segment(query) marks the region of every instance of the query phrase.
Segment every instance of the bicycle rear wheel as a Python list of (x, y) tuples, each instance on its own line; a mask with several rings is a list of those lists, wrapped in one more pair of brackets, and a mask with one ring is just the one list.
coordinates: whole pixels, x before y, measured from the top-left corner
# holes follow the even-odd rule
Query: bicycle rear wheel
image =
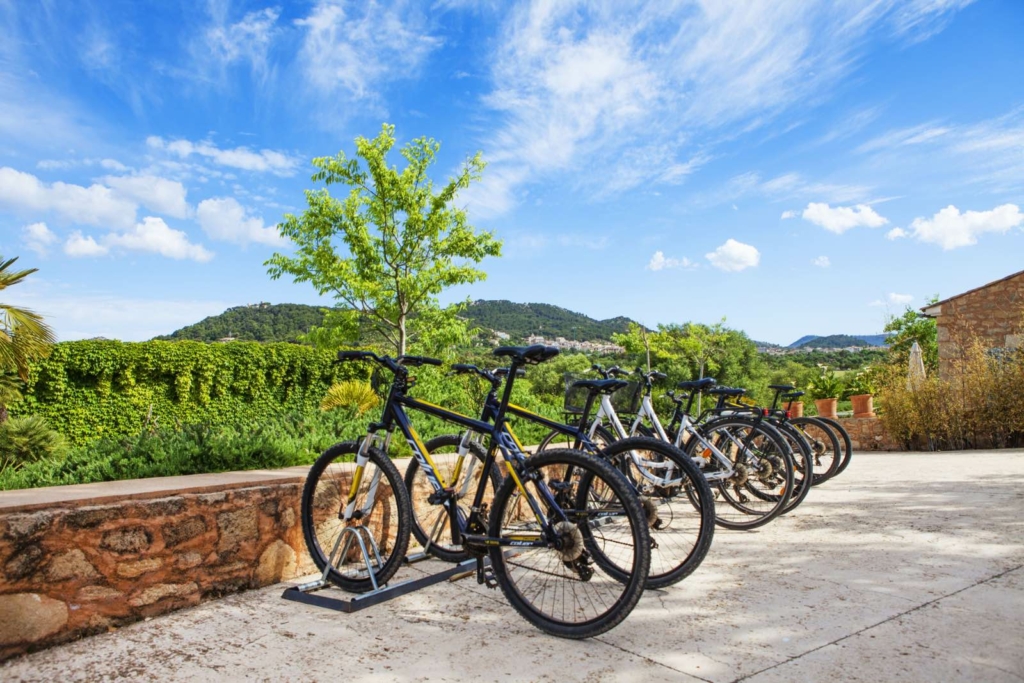
[(731, 461), (734, 472), (728, 478), (716, 479), (723, 471), (723, 464), (719, 463), (715, 455), (694, 437), (688, 444), (687, 453), (692, 457), (700, 457), (705, 464), (703, 470), (712, 479), (711, 486), (716, 495), (716, 523), (725, 528), (741, 530), (757, 528), (767, 523), (782, 513), (793, 491), (794, 481), (794, 462), (787, 446), (775, 430), (740, 418), (724, 418), (707, 423), (701, 427), (702, 436)]
[[(405, 473), (405, 482), (412, 504), (411, 533), (430, 555), (447, 562), (462, 562), (470, 557), (461, 544), (453, 541), (454, 535), (448, 510), (442, 502), (432, 503), (428, 500), (435, 491), (417, 460), (412, 458)], [(463, 436), (459, 434), (449, 434), (430, 439), (424, 444), (435, 466), (448, 485), (454, 489), (454, 503), (457, 507), (458, 518), (464, 520), (468, 517), (469, 509), (480, 483), (486, 452), (477, 442), (470, 442), (468, 452), (461, 465), (457, 482), (455, 476), (458, 460), (458, 448)], [(491, 467), (487, 490), (482, 501), (490, 505), (494, 493), (500, 485), (501, 478), (496, 464)]]
[(843, 459), (843, 452), (839, 440), (834, 432), (827, 423), (818, 418), (810, 417), (794, 418), (791, 423), (803, 433), (813, 451), (814, 469), (814, 477), (812, 483), (816, 485), (828, 480), (836, 474)]
[[(360, 445), (354, 441), (333, 445), (319, 457), (308, 473), (301, 498), (301, 522), (306, 545), (319, 571), (328, 568), (326, 578), (342, 589), (353, 592), (364, 592), (385, 584), (399, 568), (407, 550), (410, 533), (410, 499), (397, 469), (384, 453), (373, 447), (367, 448), (368, 460), (361, 473), (357, 475), (356, 458)], [(367, 568), (368, 558), (373, 575)]]
[[(646, 513), (652, 540), (651, 565), (646, 588), (663, 588), (681, 581), (699, 567), (711, 547), (715, 523), (715, 508), (712, 491), (698, 467), (681, 450), (656, 438), (632, 437), (606, 445), (598, 454), (624, 474), (633, 486)], [(599, 548), (595, 548), (595, 561), (608, 562)], [(609, 562), (606, 571), (622, 571)]]
[(802, 433), (786, 422), (772, 423), (780, 436), (785, 440), (790, 448), (794, 462), (794, 489), (789, 501), (786, 505), (782, 514), (786, 514), (794, 509), (805, 500), (813, 484), (813, 452), (809, 443)]
[[(519, 479), (540, 504), (558, 541), (542, 548), (490, 547), (490, 558), (494, 575), (509, 602), (529, 622), (551, 635), (577, 639), (599, 635), (621, 622), (635, 607), (643, 591), (650, 565), (650, 537), (645, 514), (628, 481), (606, 462), (578, 451), (563, 449), (542, 452), (527, 459)], [(496, 494), (489, 522), (489, 536), (520, 540), (542, 538), (546, 533), (512, 476), (508, 476)], [(591, 556), (596, 543), (621, 567), (628, 569), (624, 577), (610, 575)], [(605, 492), (599, 499), (589, 495), (591, 487)], [(558, 509), (545, 501), (557, 500)]]
[(839, 440), (844, 452), (843, 458), (836, 471), (835, 475), (842, 473), (849, 465), (853, 454), (851, 438), (841, 423), (833, 419), (827, 418), (823, 418), (819, 416), (817, 419), (825, 424), (833, 430)]

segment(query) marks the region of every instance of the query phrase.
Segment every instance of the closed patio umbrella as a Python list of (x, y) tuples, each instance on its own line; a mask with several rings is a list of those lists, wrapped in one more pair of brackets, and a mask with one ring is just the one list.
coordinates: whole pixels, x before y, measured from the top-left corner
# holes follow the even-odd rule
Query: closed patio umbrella
[(923, 382), (926, 376), (922, 350), (917, 341), (915, 341), (912, 346), (910, 351), (907, 386), (911, 390), (917, 390)]

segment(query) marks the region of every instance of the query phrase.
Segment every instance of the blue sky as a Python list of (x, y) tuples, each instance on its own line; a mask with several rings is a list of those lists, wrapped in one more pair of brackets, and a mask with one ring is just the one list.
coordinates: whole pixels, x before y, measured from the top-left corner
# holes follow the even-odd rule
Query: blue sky
[(383, 122), (395, 123), (401, 141), (427, 134), (444, 144), (435, 176), (449, 175), (478, 149), (489, 163), (484, 180), (459, 197), (477, 227), (496, 231), (505, 241), (505, 256), (483, 262), (487, 281), (446, 294), (446, 301), (470, 297), (553, 303), (599, 318), (626, 315), (646, 323), (726, 320), (755, 338), (786, 344), (806, 333), (878, 333), (887, 315), (1000, 278), (1024, 266), (1024, 4), (1017, 0), (744, 1), (612, 2), (252, 2), (0, 1), (0, 253), (41, 269), (31, 282), (4, 292), (5, 301), (32, 307), (50, 318), (61, 338), (147, 339), (236, 305), (261, 301), (319, 303), (309, 286), (269, 280), (261, 263), (276, 250), (287, 250), (273, 229), (285, 213), (301, 211), (312, 157), (352, 151), (355, 135), (375, 136)]

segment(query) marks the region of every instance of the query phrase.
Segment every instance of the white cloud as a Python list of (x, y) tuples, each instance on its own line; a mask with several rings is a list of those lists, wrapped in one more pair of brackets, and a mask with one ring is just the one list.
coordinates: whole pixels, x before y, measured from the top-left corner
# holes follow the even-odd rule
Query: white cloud
[(299, 57), (311, 92), (318, 98), (329, 98), (337, 117), (337, 98), (331, 96), (341, 93), (353, 100), (374, 101), (381, 88), (392, 81), (414, 76), (426, 57), (442, 41), (427, 34), (422, 14), (415, 5), (403, 2), (388, 3), (373, 1), (358, 3), (343, 3), (330, 0), (319, 0), (308, 17), (294, 22), (304, 33)]
[(860, 226), (875, 228), (887, 224), (888, 220), (878, 214), (869, 206), (861, 204), (853, 207), (831, 207), (826, 203), (817, 203), (811, 202), (801, 214), (804, 219), (833, 233), (840, 234), (852, 228)]
[(907, 237), (908, 233), (903, 229), (899, 227), (895, 227), (886, 233), (885, 238), (891, 241)]
[(121, 228), (129, 226), (135, 221), (136, 204), (103, 185), (95, 184), (87, 187), (59, 182), (46, 184), (32, 174), (21, 172), (9, 167), (1, 167), (0, 172), (0, 204), (16, 210), (37, 212), (50, 212), (72, 223), (93, 225), (108, 228)]
[(826, 268), (830, 267), (831, 263), (829, 257), (825, 256), (819, 256), (811, 261), (812, 265), (822, 268)]
[(914, 296), (909, 294), (889, 293), (888, 296), (888, 301), (893, 304), (900, 305), (905, 305), (909, 304), (914, 300)]
[(292, 176), (300, 163), (299, 159), (279, 151), (266, 149), (255, 151), (242, 146), (231, 149), (221, 149), (209, 141), (193, 142), (183, 139), (168, 141), (158, 136), (151, 136), (146, 139), (147, 145), (151, 148), (168, 152), (182, 159), (186, 159), (194, 155), (209, 159), (215, 164), (249, 171), (268, 172), (281, 176)]
[(105, 158), (99, 161), (100, 166), (105, 169), (117, 172), (124, 172), (130, 169), (127, 166), (114, 159)]
[(206, 199), (198, 204), (196, 215), (197, 220), (206, 234), (215, 239), (244, 245), (253, 242), (277, 246), (285, 245), (287, 241), (280, 236), (275, 226), (265, 226), (261, 218), (247, 215), (246, 209), (232, 197)]
[(169, 227), (162, 219), (155, 217), (145, 217), (142, 222), (137, 224), (131, 230), (106, 236), (103, 241), (106, 247), (118, 247), (130, 250), (154, 253), (178, 260), (187, 259), (203, 262), (209, 261), (214, 254), (201, 245), (191, 243), (186, 233)]
[(209, 4), (213, 15), (211, 23), (201, 35), (201, 40), (192, 46), (196, 64), (202, 72), (213, 66), (217, 66), (221, 69), (220, 77), (224, 78), (226, 67), (241, 62), (248, 62), (256, 76), (262, 80), (268, 77), (270, 71), (267, 56), (276, 31), (280, 10), (276, 8), (268, 8), (248, 13), (237, 23), (228, 23), (225, 16), (226, 5)]
[(961, 213), (955, 206), (951, 205), (939, 211), (930, 220), (919, 216), (910, 225), (914, 237), (920, 241), (936, 244), (947, 250), (976, 244), (979, 235), (986, 233), (1004, 233), (1024, 223), (1024, 216), (1017, 205), (1005, 204), (988, 211), (968, 211)]
[(760, 252), (751, 245), (739, 242), (731, 238), (712, 252), (706, 254), (706, 258), (717, 268), (727, 272), (738, 272), (748, 268), (758, 266), (760, 259)]
[(58, 241), (57, 237), (42, 221), (25, 226), (23, 229), (23, 240), (27, 248), (35, 252), (41, 256), (47, 256), (50, 247)]
[(654, 253), (647, 266), (647, 270), (657, 271), (668, 269), (681, 267), (686, 268), (695, 265), (686, 257), (681, 258), (665, 257), (664, 253), (659, 250)]
[(152, 211), (176, 218), (187, 218), (191, 211), (186, 199), (187, 192), (182, 183), (151, 175), (137, 175), (135, 176), (107, 176), (101, 180), (120, 194), (146, 207)]
[(799, 214), (799, 212), (795, 210), (786, 210), (780, 215), (780, 220), (784, 220), (796, 218)]
[(74, 231), (68, 238), (64, 245), (63, 249), (65, 254), (72, 257), (93, 257), (106, 255), (109, 251), (107, 247), (98, 243), (90, 236), (85, 236), (79, 231)]
[[(503, 118), (496, 129), (487, 128), (485, 151), (494, 169), (515, 169), (518, 180), (504, 197), (516, 197), (516, 186), (534, 182), (553, 172), (574, 171), (579, 186), (595, 186), (597, 195), (678, 180), (698, 166), (688, 161), (712, 158), (715, 146), (774, 124), (787, 113), (801, 116), (862, 61), (861, 56), (881, 29), (895, 30), (895, 10), (906, 10), (899, 15), (900, 36), (916, 36), (924, 16), (949, 16), (959, 5), (938, 10), (917, 0), (891, 0), (869, 3), (809, 2), (805, 0), (752, 0), (745, 2), (582, 3), (535, 0), (514, 4), (498, 33), (500, 41), (491, 71), (492, 88), (484, 101)], [(859, 200), (848, 191), (832, 201)], [(863, 127), (875, 114), (869, 111), (859, 117)]]

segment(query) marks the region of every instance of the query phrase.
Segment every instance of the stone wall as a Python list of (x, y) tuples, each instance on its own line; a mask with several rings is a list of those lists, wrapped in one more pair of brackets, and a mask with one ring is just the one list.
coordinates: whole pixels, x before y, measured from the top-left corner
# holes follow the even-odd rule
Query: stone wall
[[(278, 477), (271, 481), (234, 481), (225, 486), (210, 486), (185, 493), (150, 491), (145, 498), (124, 498), (123, 494), (47, 505), (11, 503), (11, 495), (29, 492), (0, 493), (0, 659), (97, 632), (247, 588), (264, 586), (314, 570), (304, 548), (299, 513), (302, 476)], [(180, 481), (222, 476), (175, 477), (177, 487)], [(133, 482), (114, 482), (105, 486), (122, 489)]]
[(1020, 326), (1024, 320), (1024, 271), (990, 284), (949, 299), (929, 309), (929, 314), (936, 315), (940, 368), (940, 373), (946, 372), (951, 361), (958, 355), (963, 344), (971, 337), (976, 335), (988, 348), (1021, 347)]
[(890, 451), (903, 450), (902, 446), (892, 439), (884, 429), (881, 422), (877, 417), (863, 418), (838, 418), (840, 423), (846, 429), (850, 436), (854, 452), (863, 451)]

